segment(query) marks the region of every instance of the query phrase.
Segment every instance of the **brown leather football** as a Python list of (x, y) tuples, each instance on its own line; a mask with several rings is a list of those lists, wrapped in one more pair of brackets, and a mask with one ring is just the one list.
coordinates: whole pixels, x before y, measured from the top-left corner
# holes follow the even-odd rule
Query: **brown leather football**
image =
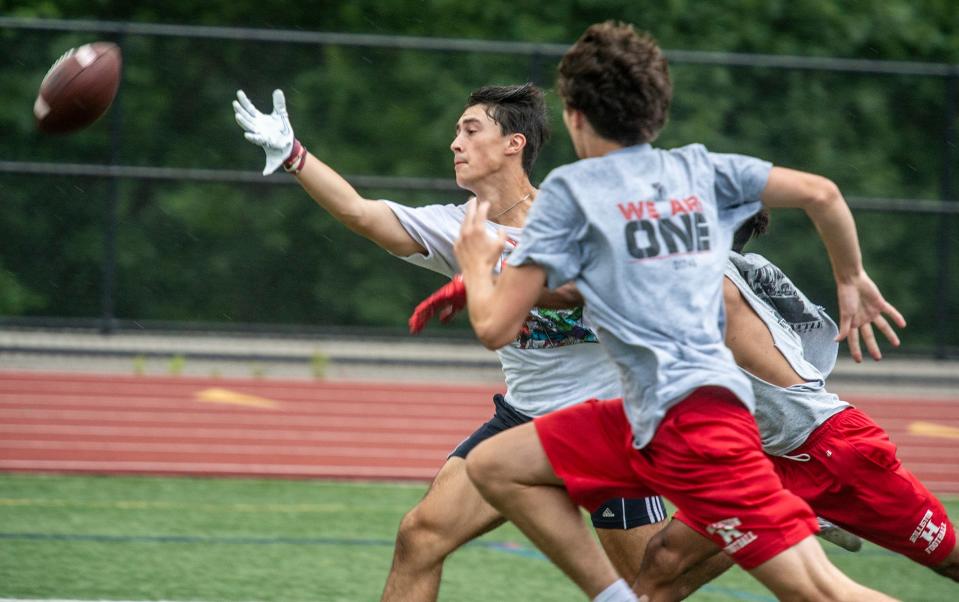
[(94, 42), (67, 51), (49, 70), (43, 80), (33, 109), (38, 129), (43, 132), (59, 134), (73, 132), (88, 126), (94, 122), (106, 112), (116, 95), (120, 81), (121, 53), (118, 45), (108, 42)]

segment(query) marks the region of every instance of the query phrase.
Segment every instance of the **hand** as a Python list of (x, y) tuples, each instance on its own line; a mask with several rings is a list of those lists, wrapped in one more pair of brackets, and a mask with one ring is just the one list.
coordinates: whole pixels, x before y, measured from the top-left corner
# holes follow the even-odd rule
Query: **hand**
[(465, 307), (467, 300), (465, 284), (461, 275), (456, 274), (450, 282), (440, 288), (419, 304), (414, 310), (408, 321), (409, 330), (412, 335), (420, 333), (438, 309), (441, 323), (448, 323), (461, 310)]
[(499, 229), (495, 238), (490, 236), (487, 230), (487, 216), (490, 205), (488, 202), (477, 203), (477, 199), (473, 198), (467, 204), (466, 214), (461, 229), (460, 235), (454, 245), (454, 252), (463, 273), (490, 276), (495, 265), (500, 261), (506, 238), (505, 230)]
[(873, 324), (878, 328), (894, 347), (898, 347), (900, 343), (898, 336), (883, 314), (887, 315), (899, 329), (906, 326), (905, 320), (895, 307), (885, 301), (877, 287), (864, 271), (860, 275), (847, 282), (837, 284), (840, 313), (839, 331), (836, 340), (840, 341), (847, 337), (851, 355), (857, 363), (862, 361), (862, 354), (860, 346), (860, 336), (873, 360), (879, 361), (882, 357), (873, 329)]
[(273, 112), (268, 115), (263, 114), (255, 107), (242, 90), (237, 91), (237, 100), (232, 102), (236, 121), (245, 132), (244, 137), (249, 141), (263, 148), (266, 155), (266, 162), (262, 175), (268, 175), (272, 173), (291, 157), (294, 147), (294, 135), (289, 120), (283, 92), (278, 89), (273, 92)]

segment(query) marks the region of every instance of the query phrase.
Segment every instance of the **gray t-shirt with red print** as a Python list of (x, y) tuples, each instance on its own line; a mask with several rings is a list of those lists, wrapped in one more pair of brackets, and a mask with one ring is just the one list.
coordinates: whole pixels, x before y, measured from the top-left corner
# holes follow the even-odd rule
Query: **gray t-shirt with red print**
[(728, 388), (753, 412), (755, 399), (749, 382), (739, 370), (724, 343), (722, 281), (735, 229), (761, 208), (760, 197), (772, 166), (764, 161), (740, 155), (710, 153), (700, 144), (665, 151), (646, 144), (624, 148), (600, 157), (582, 160), (556, 169), (544, 181), (527, 220), (520, 243), (508, 260), (509, 265), (539, 264), (545, 271), (551, 289), (573, 280), (586, 301), (586, 317), (620, 370), (626, 410), (638, 448), (648, 445), (667, 410), (697, 388), (712, 385)]

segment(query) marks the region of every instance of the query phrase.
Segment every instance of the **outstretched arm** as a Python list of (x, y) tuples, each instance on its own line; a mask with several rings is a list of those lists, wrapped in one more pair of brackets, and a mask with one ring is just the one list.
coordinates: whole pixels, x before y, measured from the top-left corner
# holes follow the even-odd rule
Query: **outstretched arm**
[(840, 316), (838, 341), (848, 338), (851, 355), (856, 362), (862, 361), (860, 336), (872, 358), (881, 360), (881, 354), (873, 329), (874, 325), (895, 346), (899, 346), (899, 339), (886, 316), (900, 329), (906, 325), (905, 320), (895, 307), (888, 303), (864, 270), (855, 223), (849, 208), (837, 186), (825, 177), (779, 167), (773, 167), (761, 198), (768, 207), (794, 207), (803, 209), (814, 223), (825, 245), (830, 258), (837, 287)]
[(233, 102), (236, 121), (245, 132), (245, 138), (263, 149), (266, 155), (265, 176), (282, 166), (294, 175), (307, 193), (336, 219), (355, 232), (369, 239), (391, 253), (402, 256), (425, 252), (424, 248), (409, 235), (389, 207), (383, 202), (364, 198), (338, 173), (306, 150), (294, 137), (282, 91), (277, 89), (273, 94), (273, 112), (269, 115), (259, 112), (242, 90), (237, 92), (237, 100)]
[(425, 253), (426, 249), (411, 237), (390, 208), (382, 201), (366, 199), (360, 196), (352, 186), (333, 169), (311, 154), (307, 153), (304, 167), (296, 176), (303, 189), (322, 207), (351, 230), (369, 239), (386, 250), (398, 256), (407, 256), (419, 253)]

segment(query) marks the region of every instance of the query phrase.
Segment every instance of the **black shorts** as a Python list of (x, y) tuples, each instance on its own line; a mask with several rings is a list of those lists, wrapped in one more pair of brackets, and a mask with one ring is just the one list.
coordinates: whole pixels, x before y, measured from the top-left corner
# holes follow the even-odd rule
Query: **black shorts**
[[(666, 513), (662, 498), (658, 496), (639, 499), (631, 499), (617, 498), (604, 503), (591, 515), (593, 528), (612, 529), (629, 529), (666, 520)], [(491, 419), (482, 425), (473, 433), (465, 439), (450, 453), (449, 457), (466, 458), (470, 451), (482, 442), (507, 429), (530, 422), (532, 418), (518, 411), (505, 401), (502, 395), (498, 394), (493, 397), (495, 411)]]
[(516, 426), (530, 422), (532, 418), (519, 412), (509, 404), (501, 394), (497, 394), (492, 397), (495, 408), (493, 417), (481, 426), (473, 433), (465, 439), (450, 453), (448, 457), (455, 457), (466, 458), (470, 451), (482, 442), (501, 432)]

